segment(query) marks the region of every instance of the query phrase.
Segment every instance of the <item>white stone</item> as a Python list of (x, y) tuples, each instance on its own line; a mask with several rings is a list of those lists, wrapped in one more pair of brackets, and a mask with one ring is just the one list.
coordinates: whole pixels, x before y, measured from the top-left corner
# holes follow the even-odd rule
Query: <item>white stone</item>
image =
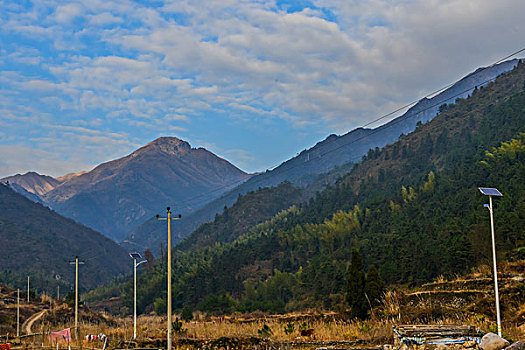
[(493, 333), (488, 333), (483, 336), (480, 346), (482, 350), (499, 350), (503, 349), (508, 346), (509, 346), (510, 343), (506, 340)]

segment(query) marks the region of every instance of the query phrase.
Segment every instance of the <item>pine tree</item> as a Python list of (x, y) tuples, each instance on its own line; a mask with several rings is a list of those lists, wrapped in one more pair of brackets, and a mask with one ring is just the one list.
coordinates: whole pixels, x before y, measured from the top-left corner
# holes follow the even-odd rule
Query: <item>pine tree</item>
[(374, 265), (371, 265), (369, 269), (368, 273), (366, 277), (365, 290), (366, 295), (368, 298), (371, 305), (375, 306), (379, 305), (384, 291), (384, 284), (380, 276), (378, 271)]
[(352, 251), (351, 262), (348, 273), (347, 288), (346, 299), (351, 309), (351, 316), (352, 318), (356, 317), (360, 319), (364, 319), (367, 317), (368, 303), (365, 294), (365, 274), (361, 257), (357, 249), (355, 247)]

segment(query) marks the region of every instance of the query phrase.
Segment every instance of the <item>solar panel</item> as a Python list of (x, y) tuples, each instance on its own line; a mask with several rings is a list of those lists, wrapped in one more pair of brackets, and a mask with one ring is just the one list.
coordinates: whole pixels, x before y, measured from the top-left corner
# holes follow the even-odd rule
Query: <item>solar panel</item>
[(480, 192), (485, 195), (492, 196), (503, 196), (497, 189), (493, 188), (487, 188), (479, 187)]
[(130, 257), (134, 259), (140, 259), (141, 257), (142, 256), (138, 253), (134, 252), (135, 253), (129, 253)]

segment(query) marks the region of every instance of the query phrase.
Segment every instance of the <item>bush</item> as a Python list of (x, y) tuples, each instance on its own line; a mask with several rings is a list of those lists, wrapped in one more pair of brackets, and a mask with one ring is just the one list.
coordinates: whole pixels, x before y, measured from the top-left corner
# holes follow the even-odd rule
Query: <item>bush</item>
[(191, 321), (193, 318), (193, 311), (191, 307), (187, 305), (182, 309), (181, 315), (181, 319), (185, 321)]

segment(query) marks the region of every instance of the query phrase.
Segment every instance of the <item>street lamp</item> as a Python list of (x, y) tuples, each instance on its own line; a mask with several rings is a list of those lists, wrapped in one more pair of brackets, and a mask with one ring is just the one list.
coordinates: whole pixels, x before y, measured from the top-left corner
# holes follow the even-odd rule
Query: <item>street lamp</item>
[(172, 218), (170, 210), (170, 207), (167, 207), (167, 218), (160, 217), (157, 213), (156, 218), (159, 220), (167, 220), (167, 254), (168, 252), (167, 261), (167, 276), (167, 326), (167, 350), (172, 350), (172, 321), (171, 323), (172, 315), (172, 306), (171, 283), (171, 220), (181, 220), (181, 214), (178, 214), (178, 217)]
[(498, 281), (497, 274), (496, 255), (495, 238), (494, 229), (493, 212), (492, 197), (495, 196), (501, 197), (502, 195), (497, 189), (493, 188), (487, 188), (479, 187), (480, 192), (484, 195), (489, 196), (489, 204), (484, 204), (484, 207), (488, 208), (490, 213), (491, 229), (492, 244), (493, 256), (494, 276), (495, 292), (496, 308), (497, 314), (497, 326), (498, 334), (501, 338), (502, 334), (502, 331), (500, 313), (499, 302)]
[(136, 252), (132, 253), (129, 253), (130, 257), (133, 259), (134, 263), (134, 338), (132, 339), (136, 340), (136, 327), (137, 323), (136, 318), (137, 318), (136, 303), (137, 298), (136, 294), (137, 286), (137, 266), (138, 266), (143, 263), (147, 262), (147, 260), (142, 260), (138, 262), (137, 263), (137, 259), (141, 259), (142, 258), (140, 254)]

